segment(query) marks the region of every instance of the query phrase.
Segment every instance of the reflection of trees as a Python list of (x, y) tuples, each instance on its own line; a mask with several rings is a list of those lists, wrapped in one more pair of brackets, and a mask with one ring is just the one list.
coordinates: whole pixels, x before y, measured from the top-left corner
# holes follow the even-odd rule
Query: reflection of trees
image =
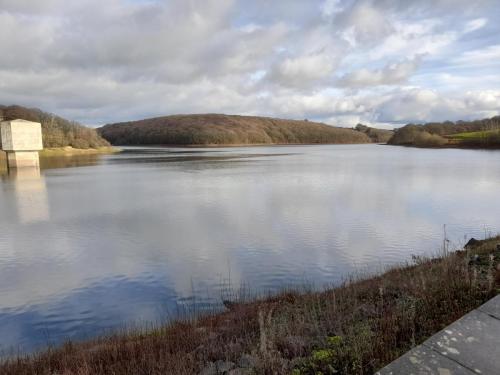
[(53, 168), (64, 168), (80, 166), (84, 166), (93, 165), (97, 164), (100, 155), (96, 154), (89, 154), (87, 155), (67, 155), (40, 157), (40, 164), (42, 169)]
[(8, 168), (7, 164), (6, 153), (0, 150), (0, 176), (8, 173)]

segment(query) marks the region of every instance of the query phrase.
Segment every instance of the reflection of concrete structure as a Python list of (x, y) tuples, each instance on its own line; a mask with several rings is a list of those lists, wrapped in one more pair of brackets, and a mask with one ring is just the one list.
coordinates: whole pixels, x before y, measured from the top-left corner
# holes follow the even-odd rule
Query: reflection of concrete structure
[(8, 164), (10, 168), (29, 167), (39, 167), (39, 158), (38, 151), (43, 149), (42, 141), (41, 124), (24, 120), (1, 121), (0, 128), (1, 149), (7, 153)]
[(42, 221), (47, 221), (49, 218), (49, 211), (48, 200), (45, 181), (38, 168), (18, 168), (10, 171), (8, 177), (13, 183), (19, 220), (23, 224)]

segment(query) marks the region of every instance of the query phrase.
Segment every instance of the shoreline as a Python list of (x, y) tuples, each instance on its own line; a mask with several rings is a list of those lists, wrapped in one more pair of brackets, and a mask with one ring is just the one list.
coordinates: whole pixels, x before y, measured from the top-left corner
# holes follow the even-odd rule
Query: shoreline
[(58, 148), (45, 148), (39, 152), (39, 157), (68, 156), (88, 155), (105, 154), (109, 154), (113, 153), (120, 152), (119, 148), (113, 146), (109, 147), (96, 148), (80, 149), (74, 148), (70, 146)]
[(288, 291), (275, 296), (249, 302), (225, 302), (226, 311), (173, 322), (153, 329), (118, 334), (78, 343), (71, 343), (33, 355), (8, 360), (0, 364), (0, 372), (7, 375), (37, 373), (92, 374), (119, 373), (124, 374), (146, 373), (155, 374), (217, 374), (221, 368), (236, 369), (235, 374), (258, 374), (262, 373), (293, 374), (333, 373), (332, 369), (341, 374), (372, 374), (454, 321), (500, 293), (500, 236), (478, 242), (467, 249), (454, 252), (445, 251), (437, 258), (415, 258), (413, 263), (392, 268), (381, 274), (351, 281), (335, 288), (306, 292)]
[(254, 144), (188, 144), (184, 145), (180, 144), (140, 144), (138, 145), (122, 144), (111, 147), (160, 147), (183, 148), (217, 148), (246, 147), (275, 147), (298, 146), (307, 146), (342, 145), (386, 145), (382, 143), (370, 143), (365, 143), (270, 143), (266, 144), (262, 143)]
[(410, 144), (392, 144), (388, 143), (384, 145), (412, 148), (423, 149), (450, 149), (473, 150), (480, 150), (491, 151), (500, 150), (500, 145), (498, 146), (485, 147), (479, 146), (473, 146), (455, 145), (449, 144), (451, 145), (433, 146), (421, 146)]

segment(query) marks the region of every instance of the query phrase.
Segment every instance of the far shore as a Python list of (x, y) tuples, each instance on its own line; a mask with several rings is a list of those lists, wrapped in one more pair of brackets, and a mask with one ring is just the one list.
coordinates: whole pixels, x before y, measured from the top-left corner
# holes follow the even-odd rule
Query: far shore
[(475, 150), (482, 150), (491, 151), (500, 150), (500, 145), (494, 145), (488, 146), (484, 145), (478, 146), (480, 145), (470, 145), (458, 144), (432, 145), (426, 145), (404, 144), (391, 144), (389, 143), (385, 145), (391, 146), (404, 147), (410, 148), (425, 149), (443, 150), (446, 149)]

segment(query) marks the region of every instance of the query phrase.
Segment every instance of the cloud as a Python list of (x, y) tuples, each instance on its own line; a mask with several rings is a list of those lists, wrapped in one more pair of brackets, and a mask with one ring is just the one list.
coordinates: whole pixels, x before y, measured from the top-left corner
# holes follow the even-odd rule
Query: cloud
[[(85, 0), (75, 2), (48, 0), (43, 2), (0, 0), (0, 103), (36, 106), (90, 125), (174, 113), (219, 112), (306, 118), (344, 125), (356, 120), (384, 124), (416, 119), (430, 121), (438, 118), (479, 117), (499, 109), (490, 98), (498, 81), (494, 78), (500, 68), (499, 49), (500, 24), (487, 21), (500, 17), (500, 3), (493, 1), (481, 0), (477, 2), (442, 0), (433, 1), (313, 0), (309, 1), (291, 0), (281, 2), (230, 0), (109, 1)], [(408, 110), (408, 116), (398, 110), (398, 105)], [(430, 105), (418, 110), (417, 105)]]
[(368, 86), (389, 85), (399, 84), (407, 81), (410, 76), (415, 72), (419, 64), (419, 58), (415, 58), (413, 59), (389, 64), (380, 69), (373, 70), (369, 70), (365, 68), (346, 74), (339, 79), (337, 83), (340, 86), (354, 88), (359, 88)]
[(413, 89), (398, 90), (388, 95), (386, 100), (378, 107), (378, 120), (382, 122), (409, 123), (418, 123), (432, 121), (437, 121), (456, 120), (460, 119), (467, 120), (477, 118), (494, 116), (500, 114), (500, 91), (469, 91), (463, 95), (446, 96), (432, 90), (427, 89), (411, 88)]
[(497, 64), (500, 59), (500, 44), (492, 45), (485, 48), (468, 51), (462, 53), (459, 57), (454, 59), (453, 62), (459, 64), (463, 66), (470, 66), (477, 67), (494, 64)]
[(388, 14), (377, 8), (372, 6), (371, 2), (357, 2), (349, 11), (337, 13), (336, 22), (342, 19), (346, 29), (343, 33), (343, 38), (350, 42), (353, 46), (370, 44), (378, 42), (393, 32), (393, 27), (389, 19)]
[(487, 24), (488, 20), (485, 18), (477, 18), (466, 23), (464, 30), (464, 34), (465, 33), (473, 32), (482, 28)]
[(267, 77), (272, 81), (277, 82), (284, 86), (294, 86), (298, 87), (309, 86), (329, 80), (333, 73), (336, 65), (334, 58), (321, 53), (307, 55), (287, 58), (280, 62), (272, 68), (270, 75)]

